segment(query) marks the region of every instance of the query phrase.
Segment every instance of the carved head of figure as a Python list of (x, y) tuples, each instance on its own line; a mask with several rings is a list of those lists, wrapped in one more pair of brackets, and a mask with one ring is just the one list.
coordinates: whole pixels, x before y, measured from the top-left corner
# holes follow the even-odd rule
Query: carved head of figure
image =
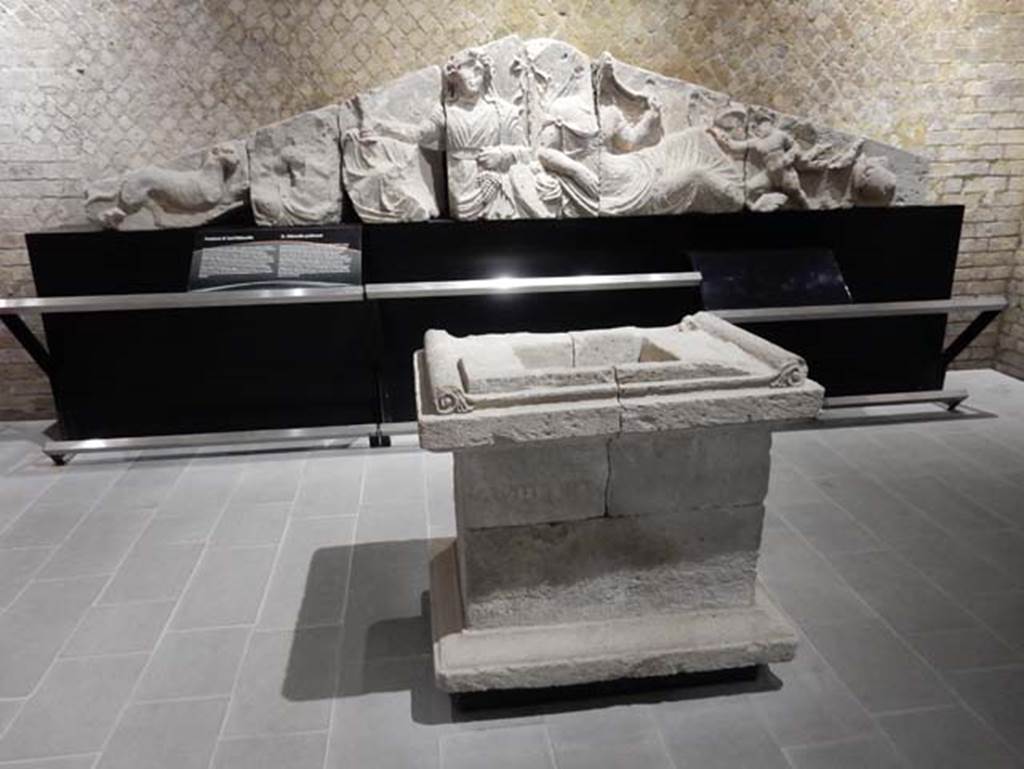
[(751, 126), (753, 134), (760, 138), (765, 138), (769, 136), (775, 128), (775, 121), (769, 112), (754, 112), (751, 121)]
[(882, 206), (889, 205), (894, 197), (897, 181), (895, 173), (889, 168), (887, 159), (883, 157), (869, 157), (862, 154), (857, 159), (853, 167), (852, 183), (855, 196), (858, 201), (865, 204)]
[(241, 160), (235, 147), (231, 144), (221, 144), (210, 149), (207, 161), (218, 164), (223, 168), (225, 177), (230, 176), (239, 165)]
[(444, 66), (445, 94), (447, 101), (474, 101), (490, 91), (493, 78), (493, 61), (482, 49), (469, 49), (451, 57)]

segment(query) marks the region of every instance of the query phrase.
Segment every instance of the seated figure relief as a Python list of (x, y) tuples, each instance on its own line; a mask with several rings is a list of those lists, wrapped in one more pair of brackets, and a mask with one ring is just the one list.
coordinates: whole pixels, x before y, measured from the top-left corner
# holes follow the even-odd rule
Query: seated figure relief
[(312, 225), (339, 222), (341, 215), (341, 187), (337, 108), (329, 107), (312, 112), (303, 113), (291, 119), (256, 130), (248, 143), (252, 208), (257, 224), (267, 226)]
[(441, 76), (439, 67), (428, 67), (408, 74), (377, 89), (360, 95), (341, 105), (340, 118), (344, 185), (360, 218), (367, 222), (426, 221), (439, 215), (443, 196), (442, 150), (444, 143), (444, 113), (440, 102)]
[(249, 140), (237, 140), (89, 184), (85, 204), (87, 218), (107, 228), (138, 229), (198, 226), (247, 205), (259, 225), (321, 224), (340, 221), (344, 189), (359, 220), (371, 223), (419, 221), (441, 216), (462, 220), (680, 214), (686, 212), (762, 211), (921, 204), (926, 198), (927, 160), (889, 145), (839, 132), (813, 121), (734, 101), (727, 95), (617, 61), (607, 52), (594, 61), (568, 43), (548, 38), (523, 40), (513, 35), (453, 54), (443, 66), (427, 66), (345, 101), (255, 130)]
[(590, 60), (579, 51), (557, 40), (537, 39), (526, 42), (526, 57), (530, 98), (531, 144), (535, 147), (538, 160), (546, 171), (552, 175), (561, 187), (555, 214), (564, 217), (594, 216), (598, 215), (600, 184), (599, 176), (600, 132), (595, 105)]
[(451, 58), (445, 66), (445, 109), (450, 213), (457, 219), (550, 218), (561, 191), (558, 182), (534, 156), (529, 144), (523, 109), (502, 96), (495, 88), (495, 63), (484, 49), (470, 49)]

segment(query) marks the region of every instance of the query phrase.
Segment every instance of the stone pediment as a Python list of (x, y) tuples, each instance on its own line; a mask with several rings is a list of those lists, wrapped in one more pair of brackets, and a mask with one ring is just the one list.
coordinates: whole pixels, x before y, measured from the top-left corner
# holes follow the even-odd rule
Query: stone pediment
[(565, 42), (510, 36), (453, 55), (441, 66), (426, 67), (344, 101), (255, 130), (252, 135), (88, 184), (85, 206), (89, 219), (106, 227), (126, 230), (196, 226), (247, 205), (260, 226), (323, 224), (341, 221), (345, 193), (357, 217), (366, 222), (420, 221), (446, 215), (459, 220), (651, 215), (697, 212), (760, 211), (923, 204), (928, 161), (922, 157), (802, 118), (737, 101), (728, 95), (621, 62), (606, 52), (593, 59)]

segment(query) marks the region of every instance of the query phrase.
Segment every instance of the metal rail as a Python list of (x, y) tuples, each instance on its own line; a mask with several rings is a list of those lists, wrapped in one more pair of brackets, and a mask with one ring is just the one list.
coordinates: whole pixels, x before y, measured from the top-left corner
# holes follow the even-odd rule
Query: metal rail
[(364, 301), (363, 288), (358, 286), (336, 286), (332, 287), (256, 289), (217, 291), (71, 296), (29, 298), (0, 300), (0, 314), (15, 314), (26, 315), (60, 313), (156, 310), (264, 305)]
[(277, 446), (286, 445), (317, 445), (339, 440), (351, 440), (377, 434), (379, 426), (375, 423), (364, 424), (301, 428), (288, 428), (167, 435), (80, 439), (53, 439), (44, 444), (42, 451), (58, 464), (64, 464), (70, 454), (141, 450), (211, 448), (243, 445), (250, 447), (257, 445)]
[(367, 298), (377, 300), (471, 296), (499, 294), (544, 293), (610, 290), (655, 289), (685, 287), (698, 287), (701, 283), (701, 272), (673, 272), (665, 273), (591, 275), (547, 277), (502, 277), (486, 279), (369, 284), (365, 285)]
[(723, 319), (736, 323), (758, 323), (812, 320), (848, 319), (882, 317), (946, 314), (961, 311), (996, 312), (1007, 308), (1007, 300), (1001, 296), (981, 296), (977, 297), (957, 297), (949, 299), (844, 304), (840, 305), (819, 305), (740, 309), (721, 309), (712, 311)]

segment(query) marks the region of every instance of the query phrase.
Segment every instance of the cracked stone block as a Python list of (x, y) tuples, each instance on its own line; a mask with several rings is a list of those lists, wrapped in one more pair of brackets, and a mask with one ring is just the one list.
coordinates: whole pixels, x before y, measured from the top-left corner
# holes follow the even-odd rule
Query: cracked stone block
[(761, 504), (767, 492), (770, 469), (771, 432), (766, 426), (751, 426), (659, 432), (649, 435), (623, 434), (611, 440), (608, 514), (612, 516), (666, 515), (707, 508), (725, 508)]
[(147, 166), (90, 183), (85, 192), (85, 211), (89, 220), (106, 228), (124, 230), (143, 230), (200, 226), (244, 205), (249, 187), (249, 165), (245, 141), (228, 141), (189, 153), (163, 164)]
[(557, 522), (604, 516), (608, 478), (608, 448), (606, 439), (592, 439), (576, 442), (553, 443), (538, 447), (497, 447), (480, 451), (459, 451), (454, 454), (454, 481), (456, 514), (461, 527), (470, 529)]
[(340, 222), (342, 212), (341, 163), (338, 142), (337, 106), (328, 106), (256, 130), (249, 141), (252, 208), (257, 224), (263, 226), (312, 225)]
[(764, 512), (762, 505), (696, 510), (681, 514), (597, 518), (566, 522), (459, 530), (463, 603), (467, 628), (476, 629), (608, 620), (690, 610), (747, 606), (753, 601), (757, 558)]
[(444, 181), (444, 119), (441, 68), (432, 66), (408, 73), (390, 82), (360, 94), (340, 105), (339, 120), (345, 188), (360, 219), (370, 223), (421, 221), (439, 216), (445, 198)]

